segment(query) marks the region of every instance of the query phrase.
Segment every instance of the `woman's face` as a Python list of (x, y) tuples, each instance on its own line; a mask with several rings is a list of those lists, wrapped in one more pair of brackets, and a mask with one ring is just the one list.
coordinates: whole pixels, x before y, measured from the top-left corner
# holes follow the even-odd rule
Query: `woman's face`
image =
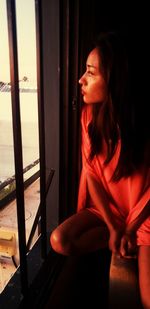
[(107, 85), (102, 74), (102, 72), (100, 72), (101, 62), (99, 54), (97, 49), (95, 47), (90, 53), (87, 59), (86, 66), (86, 70), (82, 77), (80, 78), (79, 83), (81, 86), (81, 92), (83, 96), (83, 101), (87, 104), (101, 103), (102, 102), (106, 100), (107, 96)]

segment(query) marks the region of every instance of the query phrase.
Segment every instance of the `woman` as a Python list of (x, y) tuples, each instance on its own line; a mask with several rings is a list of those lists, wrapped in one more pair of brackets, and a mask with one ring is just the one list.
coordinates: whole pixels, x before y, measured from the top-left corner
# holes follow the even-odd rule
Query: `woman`
[[(139, 270), (139, 279), (142, 301), (145, 308), (150, 308), (150, 198), (149, 138), (147, 127), (147, 123), (142, 122), (142, 113), (137, 101), (135, 100), (131, 82), (129, 79), (129, 67), (127, 59), (126, 50), (121, 39), (114, 33), (102, 33), (99, 37), (95, 46), (88, 55), (85, 72), (79, 81), (84, 103), (81, 116), (82, 134), (82, 169), (79, 189), (77, 213), (66, 220), (61, 224), (52, 232), (50, 241), (52, 246), (55, 251), (64, 255), (68, 255), (83, 254), (89, 252), (108, 246), (112, 252), (122, 257), (130, 257), (136, 252), (138, 258)], [(143, 121), (144, 119), (144, 107), (143, 109)]]

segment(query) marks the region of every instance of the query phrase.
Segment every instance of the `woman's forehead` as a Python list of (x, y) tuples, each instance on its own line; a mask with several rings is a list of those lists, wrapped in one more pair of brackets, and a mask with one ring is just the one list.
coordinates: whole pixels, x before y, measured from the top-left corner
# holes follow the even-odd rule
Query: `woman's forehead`
[(88, 67), (99, 68), (100, 64), (100, 56), (98, 51), (96, 47), (95, 49), (92, 50), (89, 54), (87, 58), (87, 60), (86, 64)]

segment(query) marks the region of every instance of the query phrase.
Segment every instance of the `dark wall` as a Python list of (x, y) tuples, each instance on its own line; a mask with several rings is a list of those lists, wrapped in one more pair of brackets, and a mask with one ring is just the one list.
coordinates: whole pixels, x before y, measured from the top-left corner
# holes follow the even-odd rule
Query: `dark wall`
[(46, 147), (45, 151), (46, 159), (46, 172), (47, 178), (52, 167), (55, 171), (54, 176), (48, 193), (46, 206), (47, 208), (47, 220), (48, 230), (53, 229), (58, 223), (59, 201), (59, 115), (60, 111), (59, 109), (60, 105), (59, 90), (59, 0), (45, 0), (42, 2), (43, 24), (43, 57), (44, 91), (44, 103), (43, 101), (45, 112), (45, 141)]
[(81, 1), (80, 6), (80, 29), (81, 51), (81, 57), (84, 63), (91, 43), (91, 42), (101, 31), (119, 31), (126, 37), (128, 36), (131, 22), (132, 20), (132, 12), (130, 7), (127, 1), (120, 1), (120, 4), (114, 2), (116, 1), (110, 1), (88, 0), (86, 1)]

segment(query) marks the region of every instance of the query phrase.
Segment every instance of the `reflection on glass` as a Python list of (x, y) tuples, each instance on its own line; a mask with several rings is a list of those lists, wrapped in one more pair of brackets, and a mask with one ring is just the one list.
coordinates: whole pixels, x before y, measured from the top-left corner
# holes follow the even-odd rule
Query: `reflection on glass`
[[(19, 77), (20, 99), (20, 108), (21, 114), (22, 132), (23, 154), (23, 167), (25, 168), (39, 158), (38, 132), (38, 119), (37, 102), (37, 98), (36, 61), (36, 45), (35, 22), (35, 9), (33, 0), (27, 1), (21, 0), (17, 0), (16, 3), (17, 33), (18, 51)], [(29, 176), (33, 174), (32, 168), (31, 171), (24, 174), (24, 180), (26, 180)], [(35, 167), (38, 171), (39, 166)], [(22, 13), (26, 11), (26, 14)], [(28, 15), (28, 19), (26, 18)]]
[[(0, 26), (1, 24), (0, 31), (0, 87), (0, 182), (2, 182), (13, 175), (14, 175), (14, 157), (13, 142), (12, 119), (11, 97), (10, 88), (10, 68), (9, 59), (8, 36), (7, 20), (6, 9), (6, 0), (1, 0), (0, 3)], [(5, 189), (0, 194), (1, 198), (3, 196)]]

